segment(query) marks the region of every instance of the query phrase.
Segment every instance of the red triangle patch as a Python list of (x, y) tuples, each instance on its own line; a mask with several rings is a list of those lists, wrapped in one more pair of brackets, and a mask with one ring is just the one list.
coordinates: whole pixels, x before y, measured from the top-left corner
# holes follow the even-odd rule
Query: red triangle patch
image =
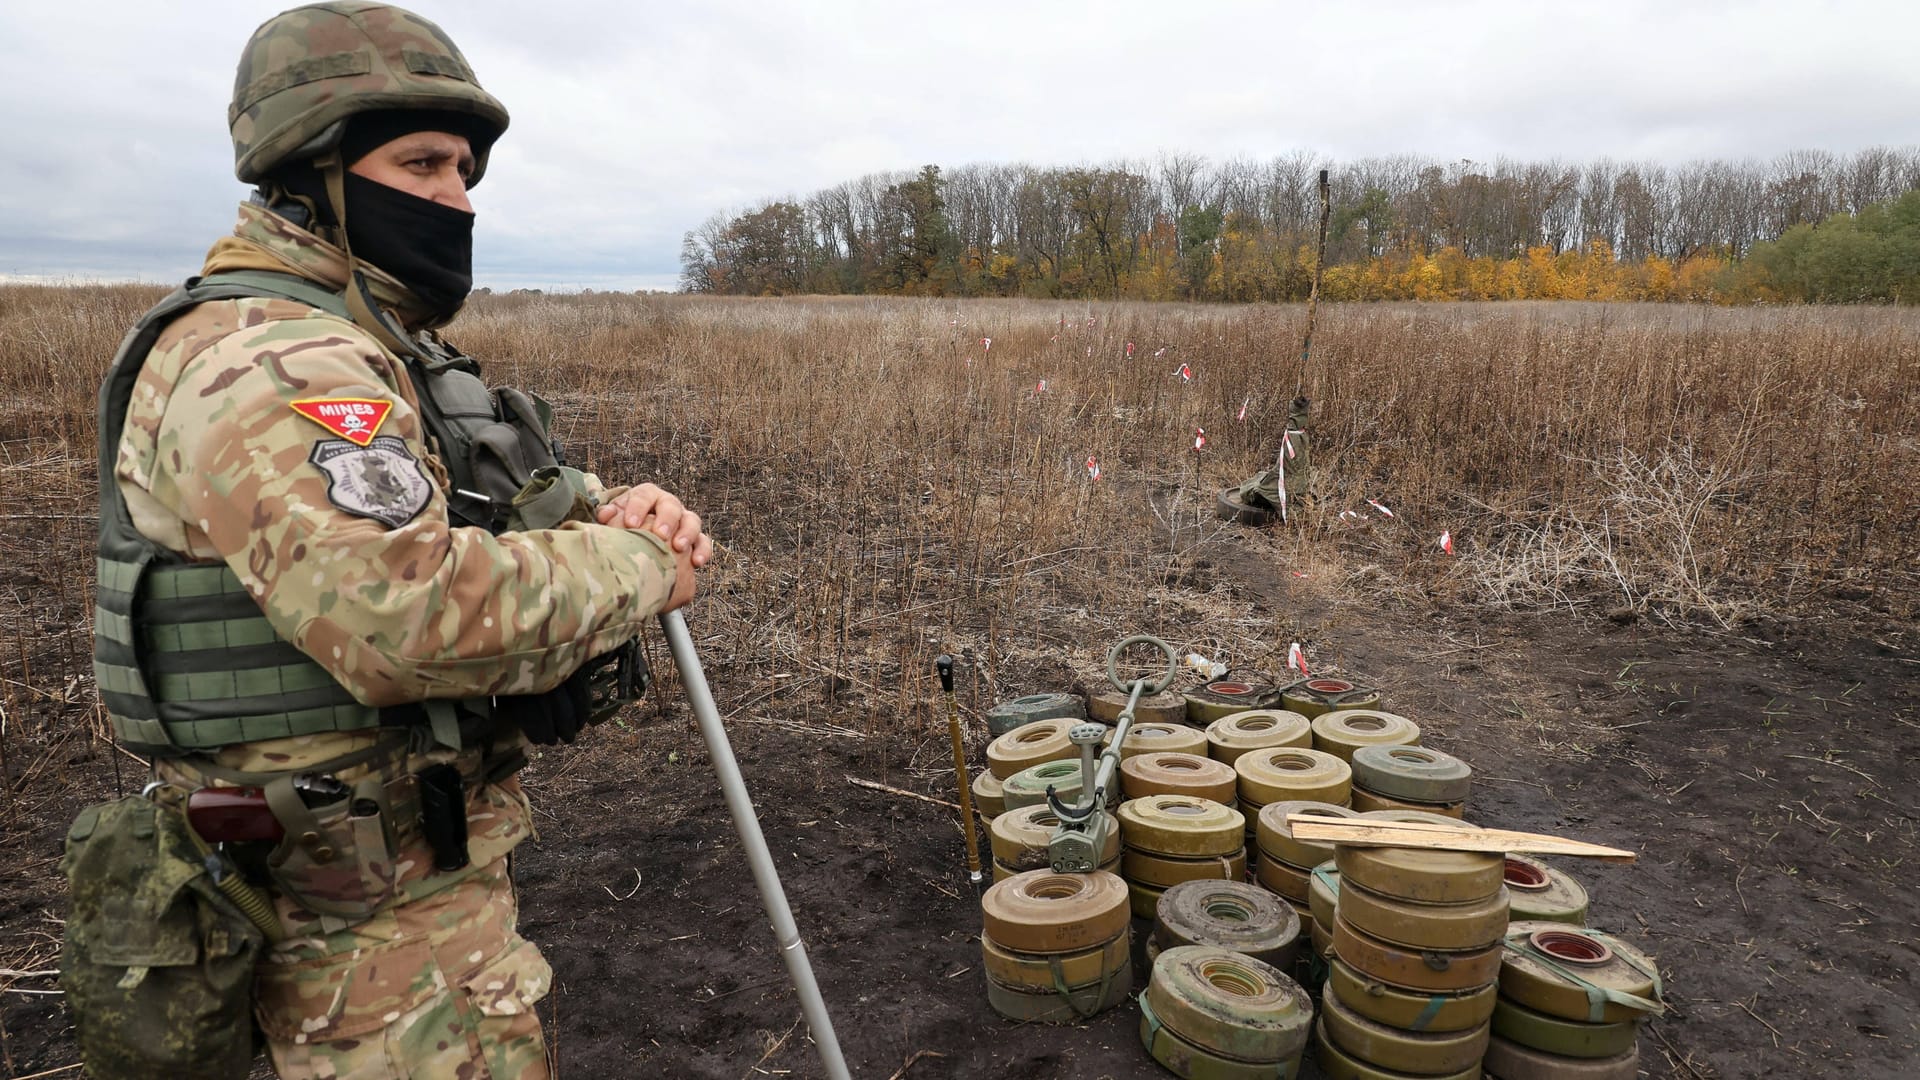
[(341, 398), (325, 398), (296, 401), (289, 403), (296, 412), (356, 445), (364, 447), (369, 445), (392, 408), (392, 402), (377, 399)]

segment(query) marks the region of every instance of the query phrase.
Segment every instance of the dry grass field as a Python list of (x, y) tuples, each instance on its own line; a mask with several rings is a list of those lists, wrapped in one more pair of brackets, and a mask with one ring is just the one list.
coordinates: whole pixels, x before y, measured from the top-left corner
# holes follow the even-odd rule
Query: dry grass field
[[(1920, 312), (1886, 309), (1749, 309), (1577, 304), (1323, 306), (1310, 361), (1298, 356), (1304, 308), (836, 298), (776, 300), (514, 294), (478, 298), (447, 335), (483, 361), (489, 381), (521, 385), (555, 401), (571, 458), (612, 482), (653, 478), (703, 513), (723, 551), (689, 614), (857, 1075), (929, 1077), (1154, 1076), (1126, 1020), (1106, 1016), (1083, 1032), (1005, 1026), (987, 1012), (950, 812), (844, 783), (845, 774), (951, 799), (933, 655), (962, 655), (962, 704), (980, 749), (979, 712), (996, 699), (1090, 680), (1111, 641), (1139, 630), (1274, 679), (1296, 640), (1316, 667), (1377, 680), (1392, 707), (1480, 770), (1473, 819), (1640, 847), (1639, 866), (1593, 870), (1596, 919), (1646, 941), (1667, 969), (1674, 1010), (1641, 1043), (1652, 1076), (1745, 1078), (1789, 1059), (1794, 1076), (1895, 1076), (1916, 1060), (1920, 906), (1907, 886), (1920, 841), (1909, 777), (1920, 760), (1920, 481)], [(812, 1052), (789, 1026), (797, 1015), (676, 687), (669, 678), (621, 727), (529, 769), (545, 839), (522, 860), (528, 931), (560, 972), (552, 1030), (568, 1075), (752, 1076), (752, 1066), (814, 1076)], [(107, 745), (89, 681), (95, 387), (119, 337), (160, 289), (0, 286), (0, 865), (0, 1070), (23, 1076), (75, 1060), (49, 978), (58, 930), (58, 836), (80, 803), (139, 783), (141, 764)], [(1288, 525), (1256, 530), (1215, 520), (1214, 492), (1269, 462), (1296, 391), (1313, 399), (1314, 487)], [(634, 886), (670, 898), (638, 914), (620, 896)]]

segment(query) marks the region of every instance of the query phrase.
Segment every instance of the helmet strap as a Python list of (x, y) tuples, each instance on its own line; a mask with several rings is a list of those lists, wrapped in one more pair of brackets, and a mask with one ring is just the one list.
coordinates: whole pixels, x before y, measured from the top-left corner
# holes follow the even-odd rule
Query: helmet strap
[(380, 306), (372, 295), (362, 265), (353, 252), (348, 237), (344, 175), (346, 170), (340, 153), (336, 147), (314, 161), (322, 176), (339, 230), (338, 244), (347, 255), (348, 271), (343, 297), (352, 321), (395, 355), (425, 361), (425, 357), (389, 312)]

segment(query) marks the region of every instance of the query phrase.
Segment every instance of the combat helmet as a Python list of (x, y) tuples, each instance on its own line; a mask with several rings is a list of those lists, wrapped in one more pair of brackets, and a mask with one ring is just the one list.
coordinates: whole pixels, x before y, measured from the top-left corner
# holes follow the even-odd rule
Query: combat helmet
[(435, 23), (395, 6), (361, 0), (334, 0), (291, 9), (268, 20), (255, 31), (241, 56), (228, 118), (234, 144), (236, 176), (243, 182), (258, 183), (283, 164), (315, 158), (337, 148), (350, 116), (370, 111), (396, 109), (441, 111), (461, 116), (476, 160), (467, 187), (477, 184), (486, 169), (489, 148), (510, 123), (505, 106), (480, 86), (460, 50)]

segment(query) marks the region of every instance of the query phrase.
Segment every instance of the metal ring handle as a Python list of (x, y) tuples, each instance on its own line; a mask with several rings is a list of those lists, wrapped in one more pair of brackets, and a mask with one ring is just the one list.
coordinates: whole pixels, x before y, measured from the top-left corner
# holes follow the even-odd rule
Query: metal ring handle
[(1145, 633), (1124, 638), (1110, 649), (1107, 660), (1107, 673), (1111, 684), (1121, 693), (1131, 693), (1132, 685), (1122, 682), (1117, 671), (1117, 664), (1120, 654), (1131, 645), (1145, 643), (1155, 645), (1164, 652), (1167, 658), (1167, 670), (1160, 682), (1147, 684), (1144, 680), (1135, 680), (1145, 684), (1143, 692), (1147, 694), (1157, 694), (1172, 685), (1177, 673), (1178, 658), (1173, 646), (1156, 637)]

